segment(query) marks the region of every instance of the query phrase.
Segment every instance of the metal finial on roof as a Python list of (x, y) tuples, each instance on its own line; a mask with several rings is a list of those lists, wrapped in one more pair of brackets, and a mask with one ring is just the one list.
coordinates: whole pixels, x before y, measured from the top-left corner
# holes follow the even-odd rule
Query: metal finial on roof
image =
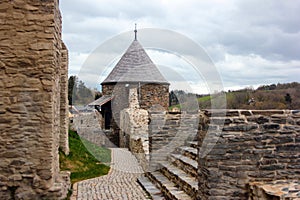
[(135, 40), (137, 40), (137, 24), (135, 22), (135, 31), (134, 29), (135, 35)]

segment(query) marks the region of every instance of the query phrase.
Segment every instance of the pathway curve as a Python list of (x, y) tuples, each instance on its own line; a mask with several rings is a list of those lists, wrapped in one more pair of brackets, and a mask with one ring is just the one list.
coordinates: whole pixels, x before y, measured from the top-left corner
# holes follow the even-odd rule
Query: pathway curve
[(87, 180), (81, 181), (74, 185), (75, 190), (73, 192), (72, 200), (140, 200), (149, 199), (146, 193), (142, 188), (137, 182), (137, 178), (141, 176), (143, 172), (135, 157), (127, 149), (121, 148), (111, 148), (112, 162), (110, 171), (107, 175)]

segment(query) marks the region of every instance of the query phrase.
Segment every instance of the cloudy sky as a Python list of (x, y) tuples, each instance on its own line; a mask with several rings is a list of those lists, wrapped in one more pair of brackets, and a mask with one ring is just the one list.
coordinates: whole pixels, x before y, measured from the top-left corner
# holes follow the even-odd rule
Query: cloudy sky
[[(69, 75), (76, 75), (80, 73), (87, 59), (92, 52), (108, 40), (125, 32), (133, 31), (135, 22), (140, 29), (148, 28), (170, 30), (185, 36), (200, 45), (211, 59), (223, 82), (224, 89), (235, 89), (250, 86), (256, 86), (264, 84), (291, 82), (295, 81), (300, 82), (300, 0), (188, 0), (80, 0), (61, 0), (60, 4), (63, 20), (63, 38), (69, 50)], [(177, 66), (177, 73), (181, 73), (178, 67), (183, 65), (182, 69), (187, 69), (185, 65), (181, 63), (182, 59), (175, 59), (169, 54), (162, 55), (158, 51), (146, 50), (156, 63), (159, 57), (164, 65), (172, 65)], [(124, 51), (131, 41), (129, 40), (124, 45), (120, 45), (120, 52)], [(89, 87), (99, 84), (99, 80), (88, 82)], [(91, 75), (99, 73), (91, 70)], [(200, 88), (200, 83), (193, 86)], [(195, 92), (204, 92), (200, 90), (194, 89)], [(187, 80), (189, 86), (194, 84)], [(192, 77), (193, 72), (188, 70)]]

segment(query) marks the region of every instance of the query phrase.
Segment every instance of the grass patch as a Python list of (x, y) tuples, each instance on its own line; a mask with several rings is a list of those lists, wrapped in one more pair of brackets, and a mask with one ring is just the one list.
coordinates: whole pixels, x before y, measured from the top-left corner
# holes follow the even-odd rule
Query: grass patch
[(169, 106), (169, 110), (171, 110), (176, 107), (176, 108), (181, 109), (181, 105), (180, 104), (176, 104), (176, 105)]
[(206, 95), (208, 96), (205, 96), (198, 98), (198, 101), (199, 103), (209, 101), (211, 100), (211, 96), (210, 95)]
[[(204, 109), (209, 108), (211, 107), (211, 103), (212, 97), (210, 95), (206, 95), (208, 96), (205, 96), (198, 98), (197, 99), (199, 105), (199, 109)], [(188, 103), (183, 103), (182, 105), (180, 104), (173, 105), (169, 107), (169, 110), (171, 110), (176, 107), (177, 108), (181, 109), (188, 110), (189, 107), (193, 105), (193, 104), (189, 106)], [(192, 110), (194, 110), (197, 108), (194, 107), (194, 109), (193, 108), (192, 106)]]
[[(106, 148), (100, 147), (86, 140), (81, 139), (76, 132), (69, 130), (69, 142), (70, 152), (67, 157), (62, 151), (59, 152), (60, 162), (60, 166), (61, 170), (66, 170), (71, 172), (71, 180), (72, 184), (79, 181), (100, 176), (105, 175), (109, 172), (110, 167), (108, 165), (110, 162), (111, 154), (110, 150)], [(102, 164), (106, 162), (108, 164)]]

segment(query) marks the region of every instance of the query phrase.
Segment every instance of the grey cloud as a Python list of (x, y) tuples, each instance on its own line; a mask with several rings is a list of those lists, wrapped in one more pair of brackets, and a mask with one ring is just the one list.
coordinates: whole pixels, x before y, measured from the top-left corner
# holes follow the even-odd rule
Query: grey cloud
[[(202, 46), (219, 68), (221, 67), (220, 73), (226, 85), (242, 85), (246, 82), (253, 85), (264, 83), (268, 80), (275, 82), (282, 82), (299, 81), (300, 65), (291, 63), (292, 60), (299, 62), (300, 42), (300, 20), (298, 16), (300, 11), (300, 0), (292, 0), (277, 1), (271, 0), (262, 1), (258, 0), (237, 0), (221, 1), (217, 0), (205, 1), (190, 0), (184, 1), (177, 0), (171, 1), (164, 1), (156, 0), (152, 1), (140, 0), (129, 1), (125, 0), (60, 0), (63, 16), (63, 37), (70, 51), (70, 57), (72, 65), (79, 66), (80, 61), (72, 56), (89, 53), (105, 41), (113, 36), (125, 31), (131, 30), (127, 35), (106, 49), (106, 53), (111, 54), (120, 53), (118, 49), (126, 49), (132, 40), (133, 36), (132, 27), (136, 21), (139, 28), (147, 27), (169, 29), (183, 34), (191, 38), (197, 43)], [(167, 45), (163, 38), (146, 35), (141, 29), (138, 34), (139, 39), (145, 47), (156, 46), (157, 43)], [(173, 46), (191, 56), (195, 56), (192, 51), (193, 47), (184, 45), (175, 39)], [(234, 68), (231, 66), (241, 62), (245, 65)], [(262, 60), (255, 60), (251, 55), (259, 56)], [(229, 62), (226, 57), (229, 53), (232, 57)], [(277, 64), (282, 61), (282, 65)], [(253, 59), (256, 61), (248, 62)]]
[(65, 0), (60, 2), (62, 8), (63, 6), (63, 11), (68, 12), (78, 19), (83, 19), (91, 17), (95, 17), (104, 16), (110, 18), (120, 18), (120, 17), (132, 19), (133, 18), (140, 18), (146, 16), (152, 15), (154, 13), (158, 16), (163, 16), (163, 10), (158, 6), (156, 6), (159, 1), (155, 0), (150, 2), (151, 1), (130, 0), (132, 1), (116, 0), (112, 0), (114, 1), (108, 0)]
[(265, 27), (265, 28), (276, 27), (280, 29), (284, 32), (291, 33), (295, 33), (300, 31), (300, 26), (299, 28), (300, 20), (299, 16), (300, 4), (300, 0), (287, 0), (281, 1), (267, 0), (263, 1), (257, 0), (246, 0), (242, 1), (237, 1), (238, 11), (233, 15), (237, 17), (241, 16), (251, 25)]
[(254, 53), (270, 58), (283, 60), (294, 59), (299, 59), (300, 41), (299, 43), (300, 18), (298, 17), (300, 9), (300, 1), (275, 1), (269, 0), (265, 1), (251, 0), (247, 0), (243, 1), (237, 1), (236, 10), (230, 13), (231, 17), (229, 22), (224, 22), (224, 27), (223, 32), (219, 32), (220, 41), (227, 49), (231, 53), (245, 55), (245, 54)]

